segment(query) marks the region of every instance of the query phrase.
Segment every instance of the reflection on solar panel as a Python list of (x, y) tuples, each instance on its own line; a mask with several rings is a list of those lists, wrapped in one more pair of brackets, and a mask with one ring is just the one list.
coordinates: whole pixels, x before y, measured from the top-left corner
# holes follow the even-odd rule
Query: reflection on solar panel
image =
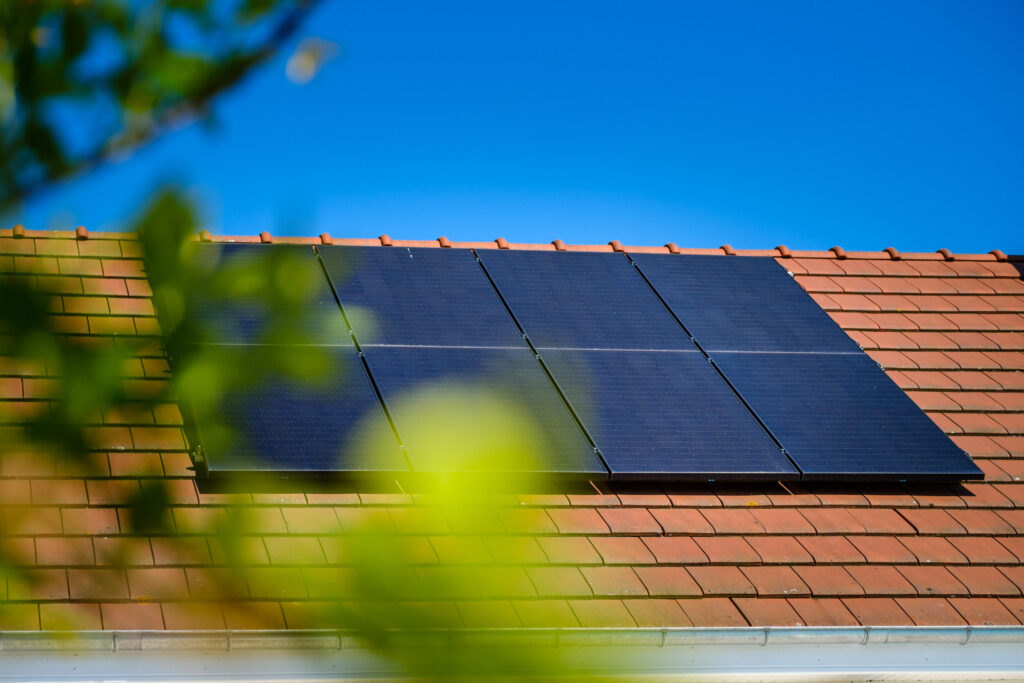
[[(272, 375), (255, 379), (250, 387), (233, 390), (224, 403), (222, 420), (212, 414), (194, 428), (206, 454), (208, 467), (213, 474), (225, 472), (344, 473), (401, 473), (409, 469), (354, 347), (337, 347), (321, 350), (325, 362), (320, 380), (302, 381)], [(227, 353), (226, 362), (244, 362), (255, 368), (260, 365), (251, 348), (235, 347)], [(298, 347), (288, 350), (294, 354), (309, 354), (310, 350)]]
[(384, 399), (415, 472), (463, 471), (538, 472), (589, 478), (603, 478), (607, 473), (528, 348), (422, 348), (378, 346), (365, 349), (367, 363)]
[(636, 254), (631, 257), (668, 306), (705, 350), (784, 351), (859, 352), (858, 348), (846, 334), (772, 258), (680, 255)]
[(745, 479), (769, 477), (774, 480), (796, 478), (799, 474), (701, 354), (695, 350), (678, 352), (543, 350), (543, 359), (611, 469), (612, 479)]
[(693, 349), (692, 345), (669, 313), (623, 254), (493, 250), (480, 250), (479, 258), (515, 317), (536, 348)]
[(323, 262), (360, 344), (503, 346), (522, 347), (523, 343), (519, 332), (470, 251), (463, 249), (401, 248), (329, 246), (320, 249)]
[(190, 309), (198, 315), (184, 331), (182, 342), (310, 344), (346, 345), (352, 344), (332, 292), (315, 254), (309, 245), (276, 245), (272, 248), (256, 244), (195, 243), (190, 246), (201, 283), (196, 289), (201, 297), (190, 302)]
[(864, 354), (721, 353), (714, 354), (715, 361), (769, 429), (775, 434), (807, 479), (890, 479), (941, 480), (981, 478), (983, 472)]

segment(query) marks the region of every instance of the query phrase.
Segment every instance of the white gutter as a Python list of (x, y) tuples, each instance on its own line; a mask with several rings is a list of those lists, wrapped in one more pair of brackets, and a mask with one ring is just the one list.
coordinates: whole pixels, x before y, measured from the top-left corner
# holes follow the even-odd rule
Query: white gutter
[[(409, 647), (427, 646), (457, 658), (463, 648), (509, 653), (524, 647), (540, 647), (559, 663), (545, 670), (548, 677), (571, 681), (590, 674), (617, 676), (622, 680), (880, 680), (1024, 680), (1024, 627), (845, 627), (610, 629), (501, 629), (438, 631), (408, 635), (395, 632), (395, 638)], [(0, 632), (0, 681), (88, 681), (119, 682), (384, 680), (402, 678), (396, 663), (369, 650), (348, 634), (331, 631), (124, 631), (120, 632)]]

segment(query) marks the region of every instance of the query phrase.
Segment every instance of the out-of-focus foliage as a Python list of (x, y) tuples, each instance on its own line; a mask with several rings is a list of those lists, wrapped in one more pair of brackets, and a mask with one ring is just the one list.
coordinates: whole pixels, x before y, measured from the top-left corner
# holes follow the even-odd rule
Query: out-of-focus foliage
[[(208, 115), (212, 99), (233, 87), (290, 39), (318, 0), (13, 0), (0, 3), (0, 208), (7, 208), (54, 183), (126, 154), (185, 122)], [(312, 77), (315, 68), (301, 71)]]
[[(221, 451), (235, 445), (235, 426), (226, 419), (222, 409), (227, 396), (282, 380), (314, 385), (337, 375), (328, 346), (304, 345), (298, 354), (291, 345), (304, 343), (311, 332), (302, 317), (327, 284), (319, 270), (306, 267), (313, 261), (310, 247), (291, 249), (266, 248), (232, 254), (223, 244), (198, 244), (193, 240), (200, 226), (192, 206), (180, 190), (166, 189), (158, 193), (136, 223), (163, 338), (172, 359), (174, 398), (186, 409), (187, 417), (204, 426), (204, 446)], [(318, 338), (347, 339), (343, 317), (339, 314), (319, 321), (325, 329), (312, 333)], [(251, 344), (233, 344), (227, 319), (247, 318)]]
[[(294, 354), (295, 317), (317, 292), (286, 250), (268, 249), (256, 257), (191, 258), (201, 221), (185, 193), (169, 188), (155, 194), (135, 222), (163, 337), (69, 335), (49, 313), (61, 310), (60, 293), (40, 286), (41, 278), (28, 271), (0, 276), (0, 360), (27, 368), (51, 386), (46, 400), (16, 402), (18, 413), (0, 415), (0, 449), (3, 453), (60, 455), (86, 477), (105, 478), (105, 469), (89, 472), (96, 449), (90, 434), (109, 414), (126, 418), (178, 400), (207, 424), (218, 424), (223, 400), (231, 392), (283, 377), (311, 383), (329, 375), (330, 356), (313, 346)], [(319, 563), (321, 548), (333, 565), (308, 575), (309, 594), (335, 596), (319, 616), (322, 626), (351, 634), (400, 665), (413, 679), (472, 679), (487, 671), (518, 679), (536, 678), (558, 670), (560, 654), (544, 637), (501, 643), (502, 647), (450, 649), (442, 632), (463, 622), (452, 615), (454, 597), (470, 595), (483, 612), (473, 622), (505, 626), (502, 613), (486, 614), (488, 608), (532, 593), (524, 567), (534, 560), (519, 547), (506, 547), (509, 531), (498, 520), (514, 489), (543, 489), (548, 483), (528, 473), (559, 444), (533, 418), (531, 407), (513, 404), (507, 395), (484, 386), (445, 385), (420, 389), (396, 405), (411, 438), (432, 445), (432, 452), (419, 454), (439, 473), (416, 497), (415, 515), (443, 519), (453, 533), (437, 540), (446, 549), (443, 555), (430, 550), (425, 536), (378, 523), (379, 515), (322, 535), (309, 564)], [(18, 0), (0, 4), (0, 208), (8, 207), (57, 182), (133, 150), (183, 122), (209, 114), (209, 104), (277, 50), (293, 34), (316, 0)], [(138, 541), (157, 544), (189, 566), (215, 565), (205, 597), (251, 610), (252, 627), (275, 627), (260, 611), (264, 602), (247, 600), (245, 575), (261, 562), (265, 518), (249, 493), (258, 482), (237, 481), (239, 496), (205, 521), (170, 520), (174, 495), (160, 476), (151, 476), (116, 500), (122, 535), (111, 540), (106, 567), (132, 567)], [(217, 320), (201, 312), (210, 302), (260, 311), (259, 344), (240, 348), (217, 344)], [(153, 345), (163, 345), (174, 354), (174, 379), (158, 392), (142, 396), (126, 390), (124, 367), (140, 355), (159, 356)], [(336, 50), (330, 43), (307, 39), (288, 62), (287, 76), (296, 83), (308, 82)], [(12, 588), (38, 579), (17, 557), (4, 557), (0, 546), (0, 568)], [(18, 506), (2, 520), (18, 536), (31, 521), (35, 505)], [(226, 423), (211, 443), (230, 441), (231, 425)], [(305, 559), (298, 555), (288, 560), (300, 567)]]

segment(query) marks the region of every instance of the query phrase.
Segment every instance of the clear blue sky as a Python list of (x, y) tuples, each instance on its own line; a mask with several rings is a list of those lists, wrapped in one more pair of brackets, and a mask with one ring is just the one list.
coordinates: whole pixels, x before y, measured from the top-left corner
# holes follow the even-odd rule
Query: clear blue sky
[(175, 133), (132, 158), (51, 192), (14, 217), (33, 229), (84, 224), (92, 229), (116, 229), (162, 178), (172, 177), (197, 190), (213, 232), (352, 236), (468, 240), (607, 242), (709, 246), (821, 248), (931, 250), (1024, 252), (1024, 3), (975, 0), (960, 2), (558, 2), (328, 0), (308, 24), (306, 33), (340, 43), (342, 54), (305, 87), (287, 81), (283, 56), (219, 103), (217, 128), (192, 127)]

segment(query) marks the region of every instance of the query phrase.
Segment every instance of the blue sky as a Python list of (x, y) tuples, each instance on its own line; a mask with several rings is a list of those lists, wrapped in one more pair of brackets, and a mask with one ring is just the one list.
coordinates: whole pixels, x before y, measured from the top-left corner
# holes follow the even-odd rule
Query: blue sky
[(117, 229), (161, 180), (172, 179), (194, 189), (212, 231), (227, 234), (294, 234), (421, 239), (488, 240), (501, 236), (513, 241), (650, 244), (763, 248), (783, 243), (795, 248), (898, 249), (1024, 252), (1024, 2), (567, 2), (326, 0), (304, 32), (339, 43), (342, 52), (309, 85), (297, 86), (285, 78), (285, 54), (219, 103), (216, 128), (195, 126), (177, 132), (132, 157), (42, 196), (13, 218), (33, 228)]

